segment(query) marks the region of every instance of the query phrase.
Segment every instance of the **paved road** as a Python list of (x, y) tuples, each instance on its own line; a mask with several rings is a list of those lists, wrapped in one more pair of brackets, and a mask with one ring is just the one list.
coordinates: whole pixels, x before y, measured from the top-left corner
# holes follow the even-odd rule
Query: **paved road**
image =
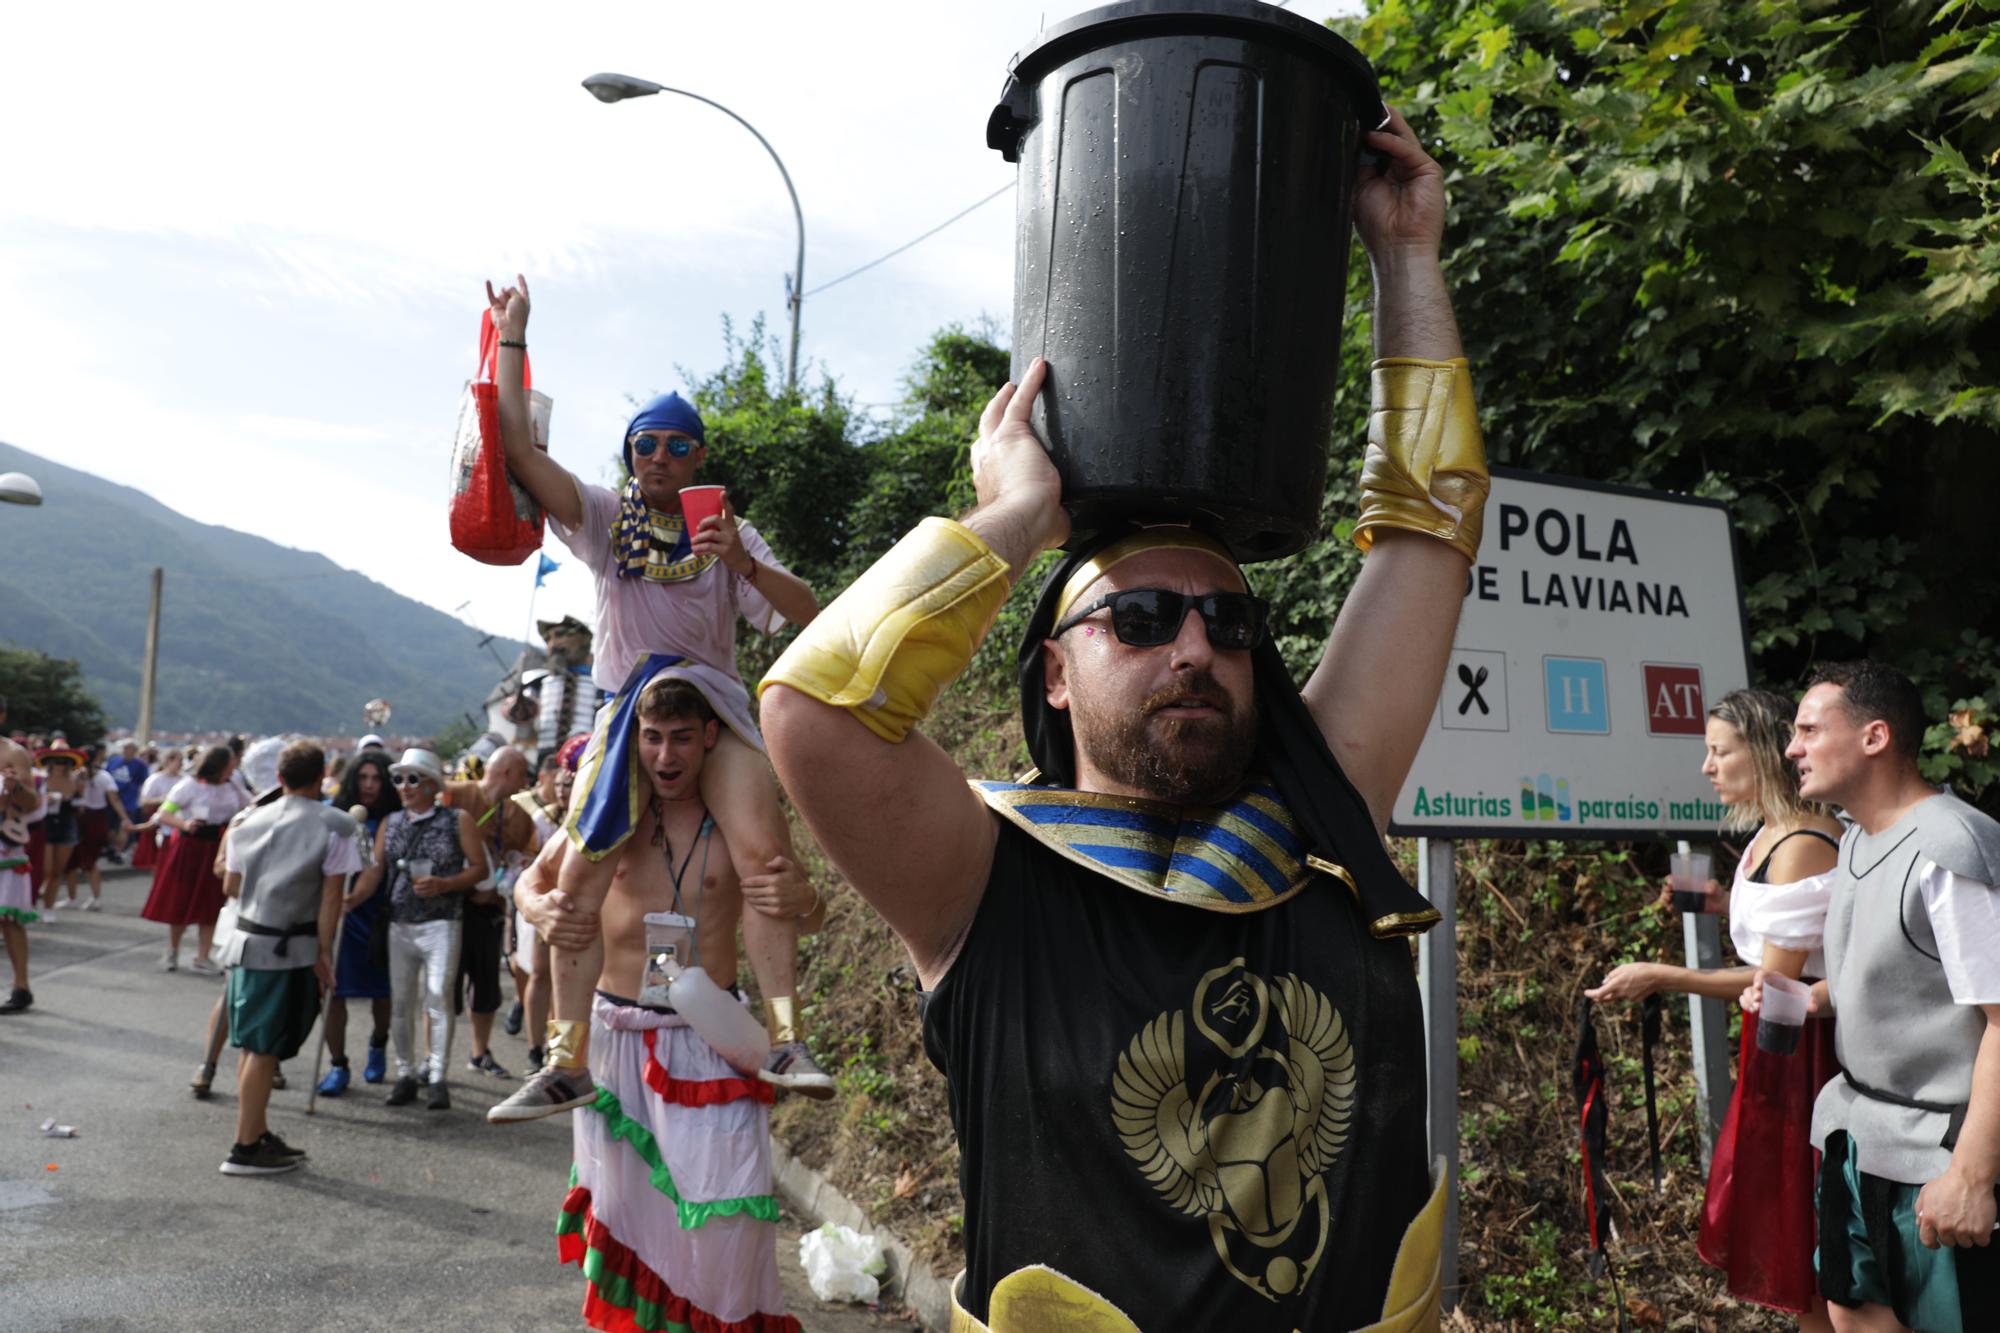
[[(113, 872), (103, 913), (61, 912), (31, 929), (34, 1011), (0, 1020), (0, 1326), (10, 1330), (445, 1329), (555, 1329), (580, 1327), (581, 1275), (555, 1262), (554, 1221), (566, 1183), (570, 1140), (566, 1120), (547, 1120), (504, 1128), (486, 1125), (483, 1113), (512, 1086), (464, 1071), (465, 1028), (455, 1038), (452, 1111), (384, 1107), (381, 1089), (361, 1085), (305, 1116), (311, 1049), (286, 1065), (291, 1087), (273, 1096), (272, 1128), (312, 1156), (304, 1170), (271, 1179), (224, 1177), (217, 1169), (233, 1138), (236, 1097), (228, 1059), (208, 1103), (193, 1101), (186, 1086), (200, 1059), (203, 1025), (221, 984), (196, 974), (160, 972), (164, 929), (138, 918), (147, 882), (139, 873)], [(859, 1307), (822, 1305), (812, 1297), (797, 1263), (798, 1221), (785, 1218), (778, 1246), (790, 1306), (809, 1330), (881, 1329), (883, 1321)], [(496, 1057), (516, 1073), (525, 1065), (525, 1041), (496, 1033)], [(78, 1128), (76, 1140), (43, 1139), (38, 1126), (49, 1116)]]

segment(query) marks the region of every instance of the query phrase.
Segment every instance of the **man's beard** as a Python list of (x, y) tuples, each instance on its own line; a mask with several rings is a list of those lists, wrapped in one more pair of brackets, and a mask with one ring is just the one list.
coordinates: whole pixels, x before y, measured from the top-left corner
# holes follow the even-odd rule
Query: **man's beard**
[[(1081, 755), (1108, 780), (1161, 801), (1187, 805), (1217, 804), (1233, 796), (1244, 783), (1255, 751), (1258, 720), (1254, 698), (1237, 704), (1207, 672), (1197, 672), (1146, 699), (1136, 711), (1097, 707), (1095, 701), (1072, 686), (1072, 725)], [(1201, 717), (1163, 719), (1155, 716), (1156, 711), (1195, 692), (1207, 696), (1215, 712)]]

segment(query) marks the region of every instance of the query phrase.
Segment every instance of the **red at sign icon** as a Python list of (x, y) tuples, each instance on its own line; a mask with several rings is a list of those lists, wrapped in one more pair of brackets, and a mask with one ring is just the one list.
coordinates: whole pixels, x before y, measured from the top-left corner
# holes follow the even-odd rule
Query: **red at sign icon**
[(1658, 735), (1703, 735), (1705, 731), (1705, 713), (1700, 668), (1696, 666), (1656, 664), (1643, 664), (1644, 682), (1649, 734)]

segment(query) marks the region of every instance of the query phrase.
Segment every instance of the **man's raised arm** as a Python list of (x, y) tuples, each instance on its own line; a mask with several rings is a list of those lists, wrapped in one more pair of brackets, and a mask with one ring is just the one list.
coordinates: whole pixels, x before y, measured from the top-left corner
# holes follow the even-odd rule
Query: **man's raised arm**
[(1354, 537), (1366, 552), (1363, 569), (1340, 610), (1322, 659), (1301, 694), (1380, 829), (1386, 827), (1394, 800), (1416, 756), (1441, 687), (1463, 599), (1468, 563), (1476, 554), (1487, 481), (1471, 386), (1439, 259), (1445, 212), (1442, 169), (1425, 153), (1402, 115), (1392, 112), (1388, 129), (1368, 135), (1368, 147), (1384, 156), (1383, 168), (1362, 170), (1354, 221), (1370, 256), (1375, 291), (1374, 336), (1378, 360), (1370, 373), (1372, 398), (1361, 512)]
[(975, 913), (990, 870), (995, 833), (991, 817), (946, 752), (914, 729), (942, 689), (963, 670), (1012, 586), (1036, 555), (1065, 541), (1069, 523), (1060, 503), (1060, 479), (1027, 419), (1047, 369), (1039, 358), (1019, 386), (1005, 385), (987, 407), (971, 460), (980, 505), (961, 523), (929, 518), (821, 613), (772, 669), (760, 687), (763, 729), (777, 775), (826, 853), (905, 943), (927, 988), (941, 979)]
[(564, 528), (574, 530), (584, 521), (581, 494), (576, 478), (533, 442), (529, 403), (525, 382), (525, 337), (530, 305), (525, 277), (517, 274), (517, 285), (496, 293), (489, 281), (487, 289), (494, 325), (501, 341), (495, 364), (496, 400), (506, 464), (514, 479)]

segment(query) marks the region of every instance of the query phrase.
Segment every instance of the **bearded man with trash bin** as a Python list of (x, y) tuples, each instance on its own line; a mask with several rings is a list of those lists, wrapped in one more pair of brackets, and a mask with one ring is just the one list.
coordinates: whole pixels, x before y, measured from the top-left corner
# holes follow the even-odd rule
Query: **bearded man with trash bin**
[[(1385, 111), (1362, 57), (1326, 30), (1255, 5), (1216, 3), (1196, 16), (1121, 4), (1058, 25), (1018, 59), (988, 140), (1023, 163), (1015, 354), (1022, 375), (987, 406), (971, 459), (979, 505), (960, 522), (928, 518), (808, 625), (762, 683), (763, 720), (778, 774), (821, 846), (908, 947), (924, 993), (925, 1049), (945, 1076), (961, 1155), (967, 1268), (954, 1286), (953, 1329), (1432, 1329), (1438, 1322), (1445, 1180), (1426, 1149), (1424, 1035), (1408, 937), (1440, 919), (1389, 858), (1381, 832), (1437, 702), (1488, 491), (1483, 446), (1442, 270), (1443, 175), (1401, 116)], [(1325, 474), (1304, 465), (1329, 435), (1350, 207), (1375, 276), (1373, 403), (1353, 538), (1367, 555), (1310, 680), (1296, 687), (1270, 637), (1270, 607), (1251, 593), (1242, 557), (1287, 554), (1312, 538)], [(970, 659), (1013, 585), (1039, 553), (1061, 547), (1018, 650), (1023, 719), (1036, 774), (1020, 782), (972, 782), (916, 726)], [(1262, 284), (1215, 307), (1174, 305), (1188, 290), (1231, 289), (1233, 271)], [(1265, 100), (1234, 100), (1247, 69), (1297, 115), (1252, 114)], [(1223, 478), (1193, 502), (1161, 476)], [(1116, 131), (1097, 146), (1098, 182), (1068, 149)], [(1093, 242), (1087, 198), (1119, 203)], [(1223, 254), (1176, 229), (1220, 229)], [(1106, 449), (1105, 439), (1130, 441), (1124, 478)], [(1146, 232), (1172, 263), (1144, 264)]]

